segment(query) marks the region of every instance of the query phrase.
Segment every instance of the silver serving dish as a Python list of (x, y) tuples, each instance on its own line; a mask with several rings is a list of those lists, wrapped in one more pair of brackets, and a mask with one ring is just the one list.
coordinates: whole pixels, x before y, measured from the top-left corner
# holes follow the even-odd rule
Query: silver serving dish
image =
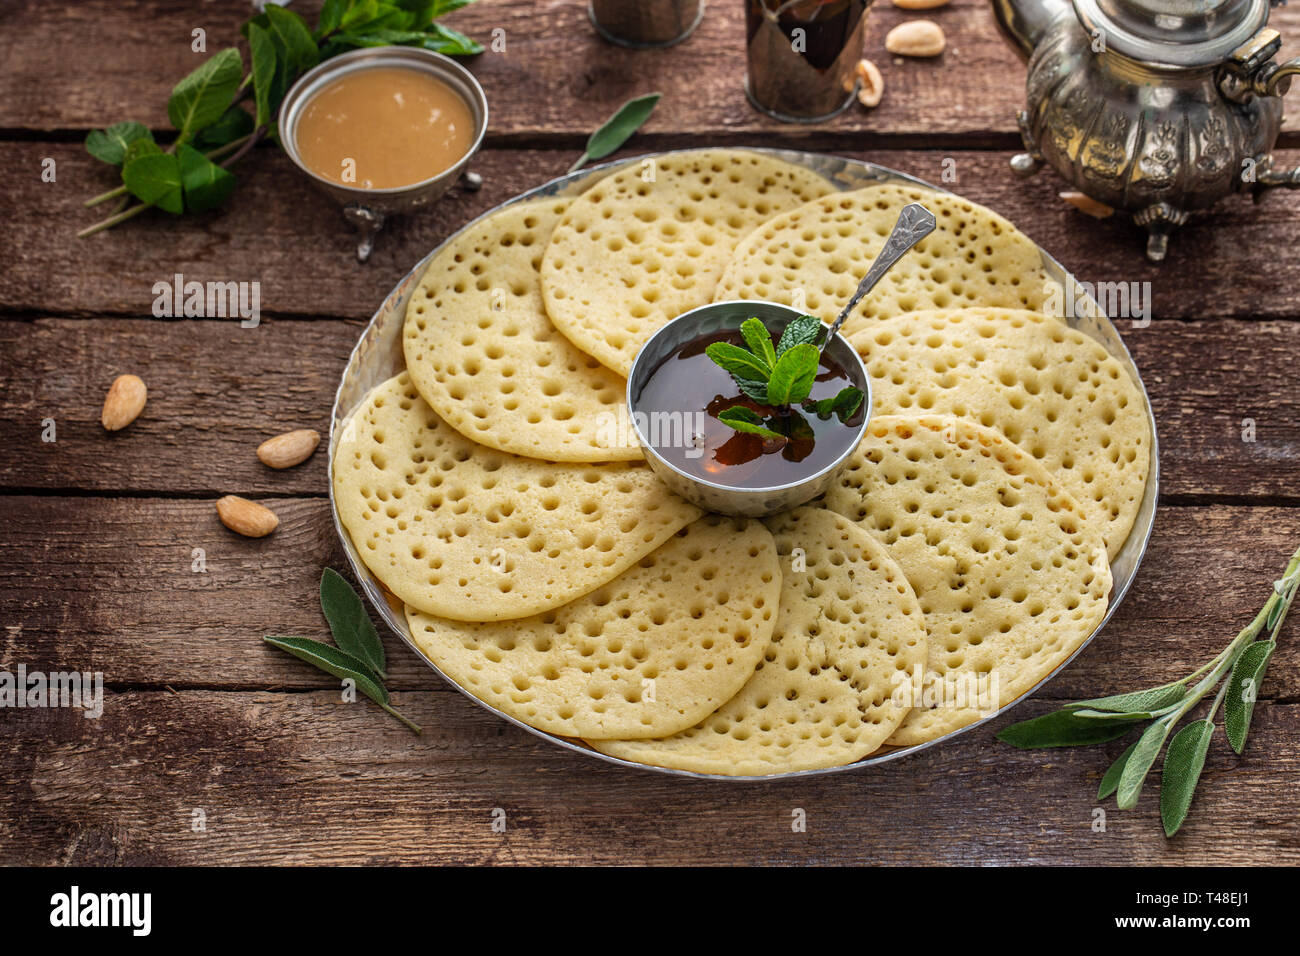
[[(1058, 668), (1014, 702), (976, 722), (930, 743), (878, 752), (855, 763), (837, 767), (752, 777), (725, 776), (654, 767), (597, 753), (580, 740), (545, 733), (491, 707), (463, 689), (423, 657), (411, 637), (399, 602), (390, 598), (366, 567), (339, 519), (331, 482), (331, 504), (336, 529), (353, 572), (367, 597), (392, 630), (436, 672), (475, 703), (511, 723), (558, 746), (612, 764), (678, 776), (729, 781), (807, 777), (876, 765), (914, 753), (978, 727), (1020, 703), (1062, 670), (1093, 640), (1118, 609), (1134, 580), (1152, 531), (1158, 496), (1158, 448), (1154, 417), (1139, 373), (1115, 326), (1054, 257), (1040, 249), (1046, 273), (1088, 306), (1067, 310), (1065, 321), (1099, 342), (1124, 366), (1142, 394), (1152, 435), (1149, 477), (1133, 529), (1111, 566), (1113, 583), (1108, 614), (1086, 642)], [(338, 442), (346, 420), (372, 389), (405, 368), (402, 340), (406, 304), (438, 247), (421, 260), (395, 287), (372, 318), (353, 351), (336, 395), (330, 430), (329, 463), (331, 476)], [(918, 179), (875, 164), (820, 154), (774, 149), (753, 149), (819, 173), (844, 191), (882, 183), (895, 182), (948, 192)], [(575, 196), (611, 172), (645, 161), (643, 156), (608, 163), (561, 177), (511, 199), (478, 219), (520, 202), (552, 196)], [(470, 228), (478, 218), (461, 229)]]

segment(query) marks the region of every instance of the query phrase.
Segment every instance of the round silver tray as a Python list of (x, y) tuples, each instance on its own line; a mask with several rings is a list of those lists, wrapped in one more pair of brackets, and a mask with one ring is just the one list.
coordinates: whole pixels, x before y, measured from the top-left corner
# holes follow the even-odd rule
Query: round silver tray
[[(981, 726), (1024, 700), (1048, 682), (1096, 637), (1118, 608), (1134, 580), (1152, 531), (1158, 495), (1158, 450), (1154, 417), (1139, 373), (1115, 326), (1093, 299), (1083, 294), (1061, 264), (1039, 247), (1047, 275), (1088, 303), (1087, 314), (1067, 316), (1066, 322), (1099, 342), (1124, 366), (1141, 391), (1152, 435), (1150, 470), (1139, 512), (1126, 542), (1112, 564), (1113, 585), (1107, 615), (1080, 648), (1049, 675), (1016, 700), (976, 722), (926, 744), (880, 751), (854, 763), (835, 767), (760, 776), (733, 776), (697, 773), (636, 763), (599, 753), (580, 740), (543, 732), (486, 704), (445, 675), (421, 653), (411, 637), (400, 602), (389, 596), (365, 565), (341, 523), (331, 481), (330, 497), (335, 526), (353, 572), (367, 597), (392, 630), (437, 673), (475, 703), (508, 722), (561, 747), (616, 765), (685, 777), (731, 781), (765, 780), (812, 776), (872, 766), (909, 755)], [(394, 288), (376, 312), (354, 348), (336, 394), (330, 430), (329, 463), (331, 477), (337, 445), (344, 423), (372, 389), (405, 369), (402, 334), (407, 302), (433, 256), (449, 241), (486, 216), (520, 202), (551, 196), (576, 196), (605, 175), (661, 154), (649, 154), (589, 168), (555, 179), (493, 208), (463, 227), (422, 259)], [(800, 151), (748, 148), (804, 167), (822, 175), (843, 191), (880, 183), (897, 182), (948, 192), (912, 176), (866, 162)]]

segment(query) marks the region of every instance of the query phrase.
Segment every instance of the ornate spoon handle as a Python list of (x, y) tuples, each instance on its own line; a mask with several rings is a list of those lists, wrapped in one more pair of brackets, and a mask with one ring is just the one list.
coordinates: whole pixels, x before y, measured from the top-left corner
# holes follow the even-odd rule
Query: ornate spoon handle
[(837, 333), (852, 310), (858, 303), (898, 261), (922, 239), (931, 233), (936, 227), (935, 216), (927, 209), (918, 203), (911, 203), (904, 207), (882, 249), (850, 299), (831, 326), (821, 348)]

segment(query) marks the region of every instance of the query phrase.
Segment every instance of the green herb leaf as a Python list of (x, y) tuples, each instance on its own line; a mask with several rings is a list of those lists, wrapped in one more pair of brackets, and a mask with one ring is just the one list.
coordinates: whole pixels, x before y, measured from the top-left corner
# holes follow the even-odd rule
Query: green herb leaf
[(717, 416), (719, 420), (737, 431), (753, 434), (772, 439), (782, 439), (787, 437), (767, 427), (761, 417), (751, 409), (743, 406), (734, 406), (723, 411)]
[(820, 357), (817, 347), (807, 343), (802, 343), (793, 346), (781, 354), (768, 379), (768, 394), (773, 405), (786, 405), (800, 403), (808, 397), (817, 373)]
[(225, 145), (249, 134), (254, 130), (253, 118), (249, 113), (237, 105), (232, 105), (217, 121), (201, 130), (195, 136), (193, 142), (201, 148), (210, 149)]
[(481, 44), (461, 32), (437, 23), (429, 24), (423, 41), (420, 45), (425, 49), (446, 55), (457, 56), (469, 56), (482, 53), (484, 48)]
[(351, 5), (350, 0), (324, 0), (318, 19), (317, 26), (313, 34), (314, 38), (318, 41), (333, 33), (340, 27), (344, 13)]
[(1259, 689), (1276, 645), (1274, 640), (1255, 642), (1247, 646), (1235, 662), (1230, 675), (1224, 701), (1225, 715), (1225, 733), (1234, 752), (1242, 754), (1248, 734)]
[[(1122, 809), (1129, 809), (1135, 806), (1145, 779), (1156, 759), (1173, 725), (1167, 720), (1159, 720), (1149, 726), (1135, 744), (1134, 749), (1121, 774), (1117, 792), (1117, 805)], [(1103, 726), (1112, 726), (1112, 722), (1093, 722)]]
[(236, 181), (234, 176), (189, 145), (181, 144), (177, 153), (186, 209), (193, 212), (204, 211), (222, 204), (234, 189)]
[(1128, 747), (1110, 767), (1103, 776), (1098, 792), (1097, 799), (1104, 800), (1114, 793), (1118, 787), (1121, 775), (1129, 759), (1136, 748), (1136, 742)]
[(276, 46), (271, 32), (250, 22), (248, 30), (256, 112), (256, 126), (269, 126), (279, 102), (276, 93), (279, 64)]
[(331, 645), (308, 638), (266, 636), (264, 641), (287, 652), (340, 679), (351, 679), (360, 691), (390, 714), (400, 720), (417, 734), (421, 732), (421, 728), (396, 711), (390, 704), (390, 696), (385, 687), (375, 679), (361, 660)]
[(834, 396), (812, 402), (804, 401), (804, 407), (814, 411), (820, 418), (826, 418), (835, 413), (840, 421), (844, 422), (855, 413), (864, 401), (865, 395), (860, 389), (848, 385)]
[(127, 147), (123, 162), (123, 167), (138, 157), (152, 155), (158, 155), (163, 153), (162, 148), (151, 138), (146, 139), (137, 139)]
[(271, 31), (278, 38), (287, 55), (287, 62), (294, 73), (302, 72), (315, 66), (319, 60), (319, 50), (316, 42), (302, 17), (295, 12), (273, 3), (267, 3), (264, 13)]
[(1214, 728), (1212, 721), (1205, 719), (1191, 722), (1180, 730), (1170, 742), (1164, 763), (1160, 798), (1162, 823), (1167, 837), (1172, 837), (1184, 822), (1203, 768)]
[(375, 20), (379, 14), (379, 3), (375, 0), (353, 0), (347, 6), (340, 19), (339, 27), (345, 30), (350, 30), (359, 26)]
[(1021, 749), (1032, 749), (1081, 746), (1107, 742), (1121, 737), (1133, 726), (1134, 722), (1102, 722), (1077, 718), (1068, 711), (1057, 711), (1011, 725), (996, 735), (998, 739)]
[(776, 363), (777, 356), (769, 333), (761, 321), (755, 317), (750, 317), (740, 327), (741, 334), (752, 353), (757, 356), (770, 368)]
[(427, 5), (430, 9), (428, 19), (431, 20), (469, 5), (474, 0), (428, 0)]
[(217, 121), (231, 104), (238, 90), (243, 74), (242, 58), (237, 48), (228, 48), (210, 58), (178, 83), (174, 88), (167, 106), (169, 120), (179, 132), (178, 142), (186, 142), (197, 131)]
[(619, 149), (648, 119), (660, 98), (661, 93), (651, 93), (626, 102), (599, 128), (589, 137), (584, 154), (571, 170), (578, 168), (589, 161), (604, 158)]
[(744, 394), (748, 397), (762, 405), (769, 405), (766, 381), (746, 378), (732, 374), (733, 380)]
[(122, 175), (123, 182), (129, 191), (144, 203), (156, 206), (170, 213), (179, 214), (183, 211), (182, 184), (179, 163), (176, 155), (154, 152), (127, 159), (123, 166)]
[(798, 344), (805, 344), (818, 345), (823, 337), (827, 327), (816, 317), (807, 315), (796, 318), (789, 323), (783, 331), (779, 339), (777, 347), (778, 356)]
[(127, 121), (113, 124), (103, 130), (93, 130), (86, 136), (85, 148), (93, 156), (108, 164), (120, 166), (124, 161), (127, 148), (134, 142), (141, 139), (153, 140), (149, 129), (139, 122)]
[(1117, 720), (1140, 721), (1155, 719), (1163, 715), (1158, 713), (1138, 711), (1124, 712), (1101, 711), (1093, 709), (1076, 709), (1068, 711), (1074, 716), (1083, 719), (1110, 721)]
[(332, 569), (326, 568), (321, 576), (320, 597), (322, 608), (336, 643), (342, 649), (363, 661), (375, 674), (385, 677), (386, 659), (382, 643), (359, 595), (344, 578)]
[(727, 342), (715, 342), (706, 347), (705, 352), (710, 359), (734, 377), (767, 382), (772, 371), (763, 361), (748, 350)]
[(1097, 711), (1107, 711), (1116, 713), (1145, 712), (1157, 711), (1178, 703), (1185, 699), (1188, 692), (1185, 681), (1179, 681), (1168, 684), (1133, 692), (1075, 702), (1067, 705), (1067, 709), (1074, 710), (1088, 708)]

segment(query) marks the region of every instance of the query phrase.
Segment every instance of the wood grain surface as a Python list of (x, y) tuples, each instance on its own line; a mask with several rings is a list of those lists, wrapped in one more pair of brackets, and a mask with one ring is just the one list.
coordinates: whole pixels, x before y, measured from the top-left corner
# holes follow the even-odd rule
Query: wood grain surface
[[(1300, 863), (1294, 794), (1300, 779), (1300, 645), (1293, 622), (1264, 683), (1248, 752), (1239, 758), (1217, 739), (1186, 829), (1173, 841), (1162, 837), (1153, 784), (1135, 811), (1107, 810), (1105, 832), (1094, 830), (1096, 783), (1121, 746), (1021, 753), (994, 740), (997, 728), (1065, 701), (1175, 679), (1218, 651), (1255, 612), (1300, 537), (1300, 193), (1230, 200), (1175, 235), (1167, 263), (1151, 265), (1131, 224), (1087, 219), (1057, 197), (1064, 184), (1049, 171), (1023, 181), (1009, 173), (1025, 73), (981, 0), (959, 0), (929, 15), (947, 31), (950, 48), (938, 62), (896, 61), (882, 51), (885, 31), (910, 15), (882, 1), (871, 11), (867, 53), (885, 72), (885, 102), (808, 128), (774, 124), (744, 101), (741, 0), (712, 0), (697, 34), (671, 50), (631, 54), (594, 38), (581, 0), (479, 0), (446, 21), (486, 42), (500, 29), (506, 46), (469, 61), (492, 102), (488, 146), (473, 163), (486, 184), (386, 226), (371, 263), (360, 267), (340, 217), (273, 147), (259, 148), (237, 167), (241, 186), (227, 207), (192, 219), (153, 213), (88, 241), (74, 235), (97, 216), (80, 202), (113, 185), (111, 172), (81, 149), (86, 130), (128, 117), (163, 131), (169, 87), (203, 58), (189, 49), (194, 28), (206, 30), (209, 52), (235, 41), (247, 0), (17, 1), (0, 4), (0, 33), (12, 37), (0, 77), (0, 164), (10, 175), (0, 236), (0, 668), (102, 671), (107, 689), (102, 719), (60, 709), (0, 709), (0, 864), (513, 863), (1049, 863)], [(491, 715), (442, 681), (392, 634), (384, 633), (397, 705), (426, 728), (418, 739), (368, 702), (343, 703), (335, 680), (263, 644), (263, 634), (328, 635), (315, 595), (322, 566), (346, 566), (329, 513), (325, 447), (301, 467), (273, 473), (254, 457), (260, 440), (290, 428), (328, 429), (335, 386), (365, 321), (411, 265), (470, 218), (567, 170), (592, 129), (630, 95), (663, 91), (656, 115), (620, 156), (679, 146), (769, 145), (865, 158), (941, 184), (1006, 215), (1083, 280), (1149, 283), (1152, 321), (1118, 323), (1152, 398), (1161, 447), (1161, 504), (1150, 548), (1132, 591), (1110, 624), (1061, 675), (1011, 716), (911, 757), (867, 770), (776, 784), (707, 783), (618, 768), (555, 747)], [(172, 277), (260, 283), (262, 324), (152, 317), (153, 285)], [(222, 528), (212, 503), (228, 492), (262, 500), (282, 518), (273, 536), (252, 542)], [(104, 390), (123, 372), (142, 375), (151, 390), (144, 415), (112, 436), (98, 424)], [(1291, 56), (1300, 51), (1300, 8), (1273, 11)], [(1290, 120), (1278, 162), (1300, 162), (1300, 127)], [(792, 832), (793, 811), (807, 813), (807, 833)], [(54, 159), (56, 182), (41, 181), (43, 160)]]

